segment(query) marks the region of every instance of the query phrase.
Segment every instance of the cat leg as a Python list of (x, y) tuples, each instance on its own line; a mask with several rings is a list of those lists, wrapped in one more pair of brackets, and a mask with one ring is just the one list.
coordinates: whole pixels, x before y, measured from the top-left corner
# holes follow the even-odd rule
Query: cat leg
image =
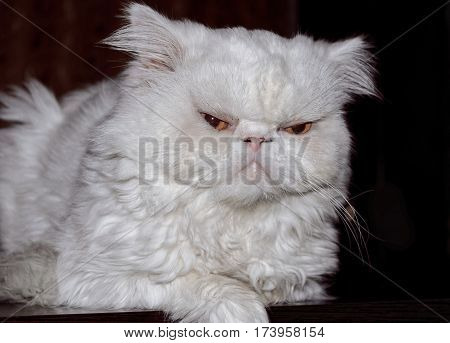
[(219, 275), (213, 274), (201, 275), (193, 273), (183, 277), (180, 277), (173, 281), (170, 287), (170, 300), (165, 309), (169, 313), (173, 319), (189, 322), (268, 322), (268, 316), (262, 301), (258, 294), (247, 285), (235, 279)]
[(201, 275), (192, 273), (186, 276), (181, 276), (168, 283), (153, 283), (147, 273), (119, 274), (111, 272), (107, 274), (89, 273), (85, 272), (73, 273), (65, 277), (61, 277), (58, 285), (59, 297), (59, 304), (71, 306), (93, 308), (135, 308), (161, 310), (169, 314), (172, 319), (190, 322), (268, 322), (268, 317), (264, 306), (258, 295), (243, 283), (237, 280), (218, 275)]
[(167, 284), (152, 282), (148, 274), (141, 272), (119, 272), (111, 270), (107, 272), (102, 272), (98, 271), (92, 272), (84, 270), (73, 273), (63, 273), (59, 270), (58, 281), (58, 296), (57, 305), (95, 309), (131, 309), (162, 310), (168, 297)]

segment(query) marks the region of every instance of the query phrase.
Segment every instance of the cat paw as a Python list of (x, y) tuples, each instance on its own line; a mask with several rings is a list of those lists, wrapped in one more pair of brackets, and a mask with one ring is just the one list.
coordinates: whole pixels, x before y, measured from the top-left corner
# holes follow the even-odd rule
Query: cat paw
[(24, 302), (43, 305), (52, 305), (56, 298), (56, 276), (55, 272), (56, 254), (52, 249), (43, 245), (36, 244), (28, 246), (24, 251), (12, 253), (13, 254), (0, 256), (0, 300), (5, 301)]
[(263, 303), (259, 295), (243, 283), (237, 280), (222, 276), (216, 275), (198, 277), (194, 276), (179, 281), (176, 288), (176, 295), (172, 300), (171, 304), (168, 309), (174, 319), (182, 320), (184, 322), (217, 322), (221, 323), (228, 322), (268, 322), (268, 316)]
[(270, 322), (263, 303), (250, 300), (235, 302), (237, 301), (228, 300), (227, 301), (223, 301), (216, 305), (211, 311), (208, 318), (208, 322), (213, 322), (222, 323), (226, 322), (231, 323), (237, 323), (241, 322), (246, 323), (265, 323)]
[(202, 308), (196, 309), (191, 311), (180, 320), (183, 322), (218, 323), (266, 323), (270, 321), (264, 306), (261, 302), (257, 302), (248, 300), (238, 302), (231, 300), (222, 300), (222, 301), (206, 305)]

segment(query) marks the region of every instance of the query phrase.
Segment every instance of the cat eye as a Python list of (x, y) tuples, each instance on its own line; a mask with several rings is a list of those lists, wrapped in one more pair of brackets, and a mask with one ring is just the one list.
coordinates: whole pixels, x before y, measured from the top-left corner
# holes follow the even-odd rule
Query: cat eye
[(303, 134), (307, 133), (311, 128), (312, 126), (312, 122), (304, 122), (306, 123), (297, 124), (289, 127), (283, 128), (283, 130), (291, 134), (297, 134), (295, 135)]
[(201, 113), (203, 116), (205, 120), (209, 124), (214, 128), (219, 131), (220, 131), (224, 130), (228, 128), (230, 124), (207, 113)]

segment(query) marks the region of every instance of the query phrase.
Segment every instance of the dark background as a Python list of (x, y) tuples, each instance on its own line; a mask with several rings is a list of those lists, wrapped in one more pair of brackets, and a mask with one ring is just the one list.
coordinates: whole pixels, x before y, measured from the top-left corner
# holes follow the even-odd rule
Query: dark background
[[(439, 1), (315, 1), (311, 0), (263, 1), (218, 1), (146, 0), (148, 4), (172, 18), (189, 18), (213, 27), (236, 26), (267, 29), (289, 37), (300, 31), (317, 37), (335, 40), (364, 33), (372, 42), (378, 62), (378, 84), (384, 100), (359, 99), (348, 108), (348, 122), (354, 134), (355, 150), (353, 161), (352, 202), (367, 223), (366, 228), (372, 236), (363, 231), (366, 240), (371, 265), (414, 295), (423, 298), (450, 297), (449, 140), (449, 33), (450, 5), (445, 6), (415, 27), (422, 20), (446, 1)], [(100, 73), (0, 2), (0, 90), (5, 90), (8, 85), (22, 82), (28, 76), (37, 77), (59, 94), (103, 78)], [(125, 56), (101, 47), (97, 43), (120, 25), (118, 15), (123, 2), (118, 0), (79, 1), (75, 0), (7, 0), (8, 4), (107, 76), (118, 74), (126, 61)], [(341, 270), (332, 283), (333, 292), (342, 299), (402, 299), (410, 296), (352, 254), (369, 259), (364, 251), (360, 253), (355, 242), (342, 226), (342, 242), (351, 252), (342, 249)]]

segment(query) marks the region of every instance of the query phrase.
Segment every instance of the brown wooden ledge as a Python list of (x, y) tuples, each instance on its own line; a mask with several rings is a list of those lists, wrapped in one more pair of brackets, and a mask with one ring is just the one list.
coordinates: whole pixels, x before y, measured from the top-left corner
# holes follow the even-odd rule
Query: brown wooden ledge
[[(450, 321), (450, 299), (431, 299), (423, 301), (429, 308), (413, 300), (356, 302), (340, 301), (318, 304), (301, 304), (274, 306), (268, 309), (271, 321), (276, 323), (287, 322), (306, 323), (319, 322), (439, 322)], [(120, 311), (75, 309), (71, 308), (47, 308), (36, 306), (23, 307), (19, 304), (0, 304), (0, 321), (5, 322), (138, 322), (151, 322), (155, 323), (168, 322), (167, 318), (162, 312), (156, 311), (128, 310)]]

